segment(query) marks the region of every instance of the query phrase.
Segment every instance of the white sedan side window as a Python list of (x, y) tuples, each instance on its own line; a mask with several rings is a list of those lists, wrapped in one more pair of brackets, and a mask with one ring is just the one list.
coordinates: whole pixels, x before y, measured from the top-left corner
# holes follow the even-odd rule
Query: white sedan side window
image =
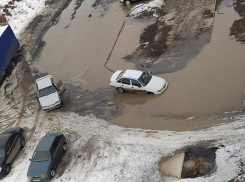
[(131, 82), (133, 86), (142, 87), (142, 85), (137, 81), (132, 79)]
[(125, 84), (130, 85), (130, 79), (126, 78), (123, 78), (121, 83)]

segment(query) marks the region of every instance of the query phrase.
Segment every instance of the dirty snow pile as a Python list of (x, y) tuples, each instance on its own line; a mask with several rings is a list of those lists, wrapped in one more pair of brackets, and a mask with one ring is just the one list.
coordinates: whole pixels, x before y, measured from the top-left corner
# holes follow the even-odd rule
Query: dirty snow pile
[[(17, 37), (19, 37), (25, 27), (31, 22), (33, 18), (39, 14), (44, 9), (45, 5), (45, 0), (23, 0), (21, 1), (14, 1), (10, 8), (7, 9), (11, 16), (9, 16), (5, 15), (9, 25), (10, 25)], [(11, 2), (11, 0), (0, 0), (0, 14), (5, 14), (3, 11), (5, 5), (8, 5), (9, 2)]]
[[(143, 12), (150, 11), (154, 11), (154, 9), (161, 7), (163, 4), (164, 6), (164, 0), (154, 0), (150, 2), (145, 4), (141, 4), (134, 6), (135, 7), (131, 10), (130, 15), (130, 16), (134, 18), (140, 16)], [(157, 16), (156, 13), (153, 13), (153, 17), (156, 17)]]

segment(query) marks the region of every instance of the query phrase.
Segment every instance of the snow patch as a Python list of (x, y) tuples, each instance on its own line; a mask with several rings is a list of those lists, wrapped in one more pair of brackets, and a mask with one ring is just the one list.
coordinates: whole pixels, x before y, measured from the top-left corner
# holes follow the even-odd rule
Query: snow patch
[[(39, 14), (41, 13), (45, 6), (45, 0), (24, 0), (20, 1), (14, 1), (13, 7), (14, 6), (16, 7), (12, 9), (10, 8), (8, 9), (9, 13), (11, 13), (12, 16), (6, 16), (9, 26), (10, 25), (14, 32), (17, 37), (19, 37), (22, 32), (28, 25), (33, 19), (35, 17)], [(0, 6), (4, 6), (7, 5), (10, 0), (1, 0), (0, 2)], [(2, 11), (0, 8), (0, 14), (4, 14), (3, 12), (3, 8)]]
[[(163, 4), (164, 6), (164, 1), (162, 0), (154, 0), (150, 2), (145, 4), (141, 4), (134, 6), (133, 10), (131, 10), (130, 15), (130, 16), (134, 18), (140, 16), (140, 14), (146, 11), (153, 11), (154, 8), (158, 8), (162, 6)], [(153, 15), (153, 17), (156, 17), (157, 16), (155, 12)]]
[(7, 25), (5, 26), (0, 27), (0, 38), (1, 36), (8, 26)]

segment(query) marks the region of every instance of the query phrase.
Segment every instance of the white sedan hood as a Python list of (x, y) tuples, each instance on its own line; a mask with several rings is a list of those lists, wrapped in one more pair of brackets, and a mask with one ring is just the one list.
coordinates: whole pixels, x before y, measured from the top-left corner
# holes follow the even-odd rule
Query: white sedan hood
[(150, 81), (145, 87), (147, 91), (152, 91), (150, 92), (156, 93), (157, 91), (162, 89), (166, 82), (165, 80), (159, 77), (153, 76), (152, 77)]
[(60, 99), (58, 93), (59, 92), (54, 92), (56, 93), (53, 93), (49, 95), (42, 97), (39, 98), (40, 104), (40, 105), (45, 107), (50, 106), (59, 101)]

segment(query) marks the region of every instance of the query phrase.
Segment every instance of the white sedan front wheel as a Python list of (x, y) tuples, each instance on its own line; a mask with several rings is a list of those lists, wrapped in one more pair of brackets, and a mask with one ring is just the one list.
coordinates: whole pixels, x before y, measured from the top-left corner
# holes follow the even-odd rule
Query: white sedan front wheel
[(153, 92), (147, 92), (147, 94), (151, 95), (155, 95), (154, 94)]

